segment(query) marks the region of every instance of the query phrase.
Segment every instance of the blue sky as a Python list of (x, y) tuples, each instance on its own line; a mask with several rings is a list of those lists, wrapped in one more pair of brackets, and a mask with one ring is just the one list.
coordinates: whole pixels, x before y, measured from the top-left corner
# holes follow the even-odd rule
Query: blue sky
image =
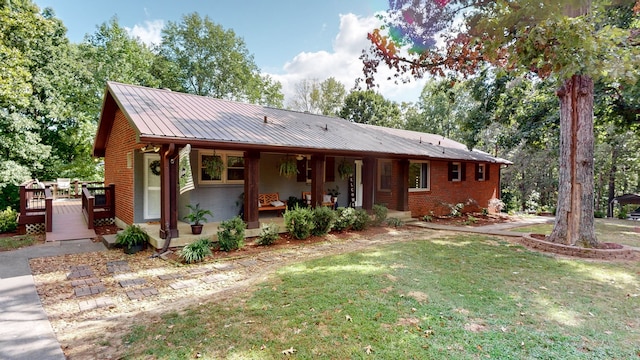
[[(377, 25), (374, 13), (386, 10), (387, 0), (326, 0), (320, 1), (292, 0), (265, 1), (261, 0), (208, 1), (188, 0), (174, 1), (160, 0), (122, 0), (100, 1), (74, 0), (34, 0), (40, 8), (51, 7), (68, 29), (68, 38), (75, 43), (83, 41), (85, 35), (95, 32), (97, 26), (117, 16), (119, 23), (147, 43), (159, 42), (161, 28), (169, 22), (180, 22), (182, 15), (197, 11), (202, 16), (206, 15), (226, 29), (233, 29), (237, 36), (242, 37), (260, 69), (282, 83), (286, 103), (293, 97), (295, 83), (305, 79), (317, 79), (321, 81), (332, 76), (343, 83), (347, 89), (351, 89), (356, 78), (362, 76), (362, 64), (358, 58), (363, 48), (368, 47), (366, 33)], [(378, 91), (393, 101), (416, 101), (424, 82), (416, 82), (406, 85), (398, 85), (382, 80), (387, 77), (382, 73), (378, 80), (380, 87)]]

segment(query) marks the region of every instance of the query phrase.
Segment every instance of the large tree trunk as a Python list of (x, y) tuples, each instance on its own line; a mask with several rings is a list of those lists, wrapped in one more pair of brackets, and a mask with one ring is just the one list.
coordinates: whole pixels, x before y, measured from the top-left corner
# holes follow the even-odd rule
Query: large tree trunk
[(560, 103), (560, 158), (558, 204), (556, 212), (556, 224), (548, 240), (558, 243), (588, 247), (594, 247), (597, 243), (594, 226), (594, 175), (593, 166), (594, 146), (593, 123), (593, 81), (589, 76), (581, 75), (576, 75), (567, 80), (557, 92)]

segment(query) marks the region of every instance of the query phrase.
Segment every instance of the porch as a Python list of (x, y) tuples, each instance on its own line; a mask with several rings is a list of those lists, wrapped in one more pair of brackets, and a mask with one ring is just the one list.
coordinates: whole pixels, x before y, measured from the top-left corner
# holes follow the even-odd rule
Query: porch
[[(217, 233), (220, 222), (211, 222), (205, 223), (201, 234), (197, 235), (191, 234), (191, 229), (190, 224), (178, 220), (178, 227), (179, 237), (171, 239), (171, 247), (181, 247), (193, 242), (198, 239), (204, 238), (208, 238), (213, 241), (217, 241)], [(280, 233), (287, 233), (284, 223), (284, 217), (268, 214), (260, 214), (260, 225), (258, 228), (248, 229), (245, 230), (245, 238), (257, 237), (260, 233), (263, 226), (273, 223), (279, 226)], [(149, 244), (157, 249), (163, 248), (165, 239), (160, 238), (160, 222), (137, 223), (149, 236)], [(410, 211), (404, 211), (388, 210), (388, 218), (396, 218), (406, 222), (412, 220)]]

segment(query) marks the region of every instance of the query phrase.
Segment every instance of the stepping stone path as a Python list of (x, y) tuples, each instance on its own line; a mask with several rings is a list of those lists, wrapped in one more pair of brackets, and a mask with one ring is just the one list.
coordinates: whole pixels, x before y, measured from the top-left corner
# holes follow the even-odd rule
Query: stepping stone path
[(127, 261), (123, 260), (119, 260), (121, 261), (112, 261), (107, 263), (107, 271), (110, 273), (122, 272), (126, 272), (131, 271)]
[(169, 285), (171, 288), (175, 290), (187, 288), (194, 287), (198, 285), (198, 281), (194, 279), (190, 279), (192, 280), (183, 280), (173, 283)]
[(230, 263), (217, 263), (213, 265), (214, 268), (220, 271), (227, 271), (235, 269), (236, 266), (234, 264)]
[(141, 278), (137, 278), (133, 279), (122, 280), (118, 283), (122, 286), (120, 287), (128, 287), (145, 284), (146, 282), (146, 280)]
[(258, 264), (257, 260), (253, 259), (246, 259), (248, 260), (239, 261), (239, 264), (245, 267), (250, 267), (255, 266)]
[(232, 276), (224, 274), (215, 274), (202, 278), (201, 280), (207, 284), (214, 283), (230, 279), (232, 278)]
[(94, 276), (93, 270), (87, 265), (80, 265), (76, 266), (73, 266), (70, 268), (71, 272), (67, 275), (67, 279), (75, 279), (85, 277), (90, 277)]
[(182, 277), (182, 275), (178, 274), (164, 274), (162, 275), (158, 275), (158, 278), (162, 280), (169, 280), (178, 279)]
[(78, 303), (80, 311), (86, 311), (104, 307), (111, 307), (115, 305), (112, 299), (108, 297), (100, 297), (100, 298), (85, 300)]
[(138, 290), (127, 291), (126, 293), (130, 300), (135, 300), (154, 295), (156, 295), (159, 293), (157, 289), (150, 287), (149, 288), (137, 289)]

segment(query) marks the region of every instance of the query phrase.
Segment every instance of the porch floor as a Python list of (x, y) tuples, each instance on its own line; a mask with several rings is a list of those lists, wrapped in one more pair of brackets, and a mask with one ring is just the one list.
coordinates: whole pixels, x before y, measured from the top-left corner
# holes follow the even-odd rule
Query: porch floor
[(71, 240), (92, 238), (96, 236), (94, 229), (89, 229), (82, 213), (82, 208), (81, 199), (58, 199), (53, 201), (52, 232), (46, 232), (46, 242), (56, 241)]
[[(179, 237), (171, 239), (171, 247), (179, 247), (184, 246), (197, 240), (203, 238), (208, 238), (213, 241), (217, 241), (217, 233), (220, 222), (211, 222), (205, 223), (201, 234), (195, 236), (191, 232), (191, 227), (189, 223), (178, 221), (178, 229)], [(262, 227), (270, 223), (274, 223), (279, 226), (281, 234), (287, 231), (284, 226), (284, 218), (281, 216), (276, 216), (274, 212), (274, 216), (268, 214), (260, 216), (260, 227), (253, 229), (245, 229), (245, 238), (254, 237), (259, 235)], [(158, 250), (163, 247), (165, 239), (161, 239), (159, 235), (160, 231), (160, 222), (152, 222), (150, 223), (141, 223), (137, 224), (149, 235), (149, 243)]]
[[(205, 223), (201, 234), (197, 235), (191, 234), (191, 228), (189, 223), (178, 221), (178, 229), (179, 237), (171, 239), (171, 247), (181, 247), (202, 238), (208, 238), (213, 241), (217, 241), (217, 233), (220, 222), (213, 222)], [(260, 226), (255, 229), (245, 229), (245, 238), (255, 237), (259, 235), (263, 226), (274, 223), (280, 227), (280, 233), (286, 232), (284, 224), (284, 217), (278, 216), (275, 214), (260, 214)], [(162, 248), (165, 240), (160, 238), (160, 222), (152, 222), (150, 223), (141, 223), (137, 224), (149, 235), (149, 243), (158, 250)], [(389, 210), (387, 216), (400, 219), (405, 222), (411, 220), (411, 215), (410, 211), (401, 211)]]

